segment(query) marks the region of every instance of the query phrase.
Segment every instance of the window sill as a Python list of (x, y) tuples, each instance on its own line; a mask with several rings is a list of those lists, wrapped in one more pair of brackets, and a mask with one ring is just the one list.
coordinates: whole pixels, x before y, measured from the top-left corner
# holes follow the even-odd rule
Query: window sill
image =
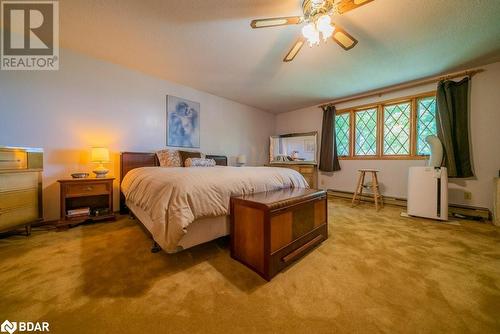
[(355, 156), (353, 157), (339, 157), (339, 160), (428, 160), (430, 156)]

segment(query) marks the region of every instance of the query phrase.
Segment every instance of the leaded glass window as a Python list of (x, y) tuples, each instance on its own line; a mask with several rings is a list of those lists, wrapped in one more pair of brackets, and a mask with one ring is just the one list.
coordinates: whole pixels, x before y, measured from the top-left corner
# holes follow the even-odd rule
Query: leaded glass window
[(417, 100), (417, 155), (430, 155), (430, 148), (425, 139), (431, 135), (436, 135), (437, 131), (436, 126), (436, 100), (435, 96), (429, 97), (421, 98)]
[(438, 134), (436, 122), (437, 114), (436, 97), (427, 93), (404, 98), (403, 102), (385, 101), (379, 102), (375, 105), (355, 107), (341, 111), (335, 122), (336, 131), (337, 151), (340, 157), (367, 159), (421, 159), (426, 155), (430, 155), (430, 149), (426, 141), (427, 136)]
[(362, 111), (355, 112), (355, 155), (377, 155), (377, 108), (372, 109)]
[(384, 155), (410, 155), (410, 139), (411, 127), (410, 123), (411, 115), (411, 102), (400, 103), (400, 104), (384, 106), (384, 130), (383, 151)]
[(338, 156), (349, 156), (350, 152), (350, 113), (345, 113), (343, 114), (337, 115), (335, 119), (336, 137), (337, 152)]

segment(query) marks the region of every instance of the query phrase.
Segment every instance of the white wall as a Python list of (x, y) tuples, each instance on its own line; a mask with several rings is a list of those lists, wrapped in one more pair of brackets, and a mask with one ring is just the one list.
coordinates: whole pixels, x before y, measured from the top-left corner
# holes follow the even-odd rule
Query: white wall
[[(108, 146), (112, 154), (111, 174), (119, 178), (119, 151), (152, 151), (166, 146), (166, 95), (170, 94), (201, 103), (201, 152), (228, 155), (232, 164), (238, 154), (246, 154), (249, 164), (262, 164), (268, 160), (268, 138), (274, 131), (274, 115), (222, 98), (163, 80), (158, 79), (115, 65), (76, 54), (66, 50), (61, 50), (61, 67), (59, 71), (43, 72), (0, 71), (0, 145), (41, 147), (45, 149), (44, 166), (44, 211), (46, 220), (58, 219), (59, 204), (57, 179), (67, 177), (74, 171), (91, 171), (94, 166), (89, 161), (90, 146)], [(118, 182), (115, 182), (115, 204), (118, 208)]]
[[(475, 76), (472, 81), (471, 100), (471, 125), (472, 151), (476, 177), (468, 180), (450, 179), (450, 203), (493, 208), (493, 177), (497, 176), (500, 164), (500, 62), (483, 67), (486, 71)], [(342, 171), (334, 173), (320, 173), (319, 185), (324, 188), (347, 191), (354, 191), (357, 179), (357, 170), (361, 168), (375, 168), (381, 170), (379, 179), (382, 185), (383, 195), (406, 198), (408, 167), (425, 165), (425, 161), (413, 160), (369, 160), (365, 161), (355, 160), (341, 160)], [(276, 134), (315, 131), (321, 132), (322, 110), (316, 106), (306, 108), (278, 115), (276, 121)], [(436, 90), (436, 85), (427, 85), (374, 98), (364, 99), (337, 105), (338, 110), (360, 105)], [(472, 200), (464, 200), (464, 191), (472, 192)]]
[[(249, 164), (262, 164), (268, 160), (268, 139), (270, 135), (295, 132), (321, 131), (322, 111), (316, 106), (274, 116), (263, 111), (167, 81), (158, 79), (112, 64), (62, 50), (61, 70), (53, 72), (14, 72), (0, 71), (0, 145), (44, 147), (45, 151), (44, 190), (44, 208), (46, 220), (57, 219), (59, 207), (57, 179), (65, 177), (76, 171), (91, 171), (94, 166), (88, 162), (90, 146), (106, 146), (111, 149), (113, 162), (108, 166), (114, 176), (119, 177), (119, 151), (151, 151), (164, 147), (166, 139), (166, 95), (169, 94), (201, 102), (201, 152), (229, 155), (231, 164), (238, 154), (246, 154)], [(500, 168), (500, 93), (500, 62), (484, 67), (487, 71), (474, 77), (472, 83), (471, 120), (473, 155), (477, 178), (470, 180), (451, 180), (450, 201), (454, 203), (492, 208), (493, 178)], [(406, 197), (407, 170), (409, 166), (424, 165), (424, 161), (389, 161), (385, 160), (353, 161), (341, 161), (342, 171), (334, 174), (320, 174), (320, 187), (349, 191), (354, 190), (358, 168), (373, 167), (381, 170), (380, 178), (385, 196)], [(339, 109), (433, 90), (435, 86), (431, 85), (374, 98), (360, 100), (337, 106)], [(472, 191), (472, 201), (464, 200), (463, 191)], [(115, 204), (118, 204), (118, 182), (115, 186)]]

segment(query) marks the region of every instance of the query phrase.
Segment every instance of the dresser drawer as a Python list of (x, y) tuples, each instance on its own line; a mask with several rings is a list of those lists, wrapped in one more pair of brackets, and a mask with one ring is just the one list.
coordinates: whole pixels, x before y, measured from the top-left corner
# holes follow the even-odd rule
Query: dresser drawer
[(25, 207), (20, 207), (20, 208), (3, 211), (0, 211), (0, 230), (5, 230), (19, 225), (31, 223), (39, 219), (39, 211), (38, 206), (36, 204)]
[(310, 166), (306, 166), (308, 167), (299, 167), (298, 170), (301, 174), (313, 174), (314, 172), (314, 167)]
[(22, 207), (38, 205), (38, 188), (34, 188), (32, 189), (0, 193), (0, 212), (6, 211)]
[(18, 173), (0, 174), (0, 192), (4, 192), (11, 191), (27, 189), (37, 188), (39, 184), (40, 180), (40, 172), (24, 172), (22, 173)]
[(66, 197), (92, 196), (99, 195), (105, 195), (109, 193), (108, 183), (92, 183), (88, 184), (69, 184), (65, 185), (66, 189)]
[(0, 170), (24, 169), (28, 168), (27, 167), (27, 154), (25, 151), (9, 150), (8, 151), (0, 150)]

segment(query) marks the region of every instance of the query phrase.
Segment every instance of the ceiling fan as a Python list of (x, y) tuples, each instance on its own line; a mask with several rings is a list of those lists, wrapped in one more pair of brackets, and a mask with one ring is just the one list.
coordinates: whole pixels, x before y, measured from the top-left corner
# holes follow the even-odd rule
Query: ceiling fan
[(331, 21), (332, 16), (345, 13), (373, 1), (374, 0), (304, 0), (302, 4), (303, 16), (282, 17), (262, 19), (256, 19), (251, 22), (251, 27), (255, 29), (287, 25), (300, 24), (305, 24), (302, 30), (302, 36), (297, 40), (283, 60), (285, 62), (289, 62), (293, 60), (306, 42), (307, 41), (310, 47), (320, 44), (320, 36), (326, 42), (330, 37), (346, 51), (352, 49), (358, 42), (356, 39), (339, 26)]

